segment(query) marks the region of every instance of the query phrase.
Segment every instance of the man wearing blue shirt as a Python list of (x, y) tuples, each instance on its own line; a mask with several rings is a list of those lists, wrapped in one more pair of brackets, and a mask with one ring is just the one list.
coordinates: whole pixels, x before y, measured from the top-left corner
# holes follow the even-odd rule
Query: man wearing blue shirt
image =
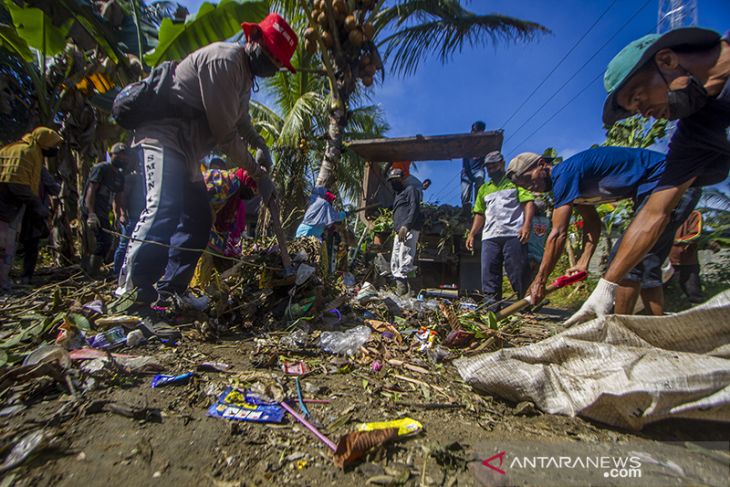
[[(629, 198), (634, 201), (635, 212), (639, 212), (650, 195), (659, 184), (666, 170), (666, 155), (650, 150), (619, 147), (598, 147), (579, 153), (555, 166), (538, 154), (524, 152), (511, 160), (507, 173), (515, 184), (535, 192), (552, 192), (554, 199), (552, 229), (548, 237), (542, 262), (529, 292), (534, 305), (544, 298), (546, 283), (565, 246), (570, 218), (574, 207), (583, 218), (583, 252), (576, 264), (568, 273), (586, 271), (591, 257), (595, 251), (601, 231), (601, 221), (595, 207), (600, 204), (614, 202)], [(619, 282), (615, 297), (615, 314), (632, 314), (640, 290), (650, 312), (658, 315), (663, 313), (663, 296), (661, 274), (661, 265), (668, 256), (676, 230), (695, 207), (702, 192), (692, 189), (683, 195), (663, 232), (644, 258)], [(611, 254), (611, 261), (620, 243), (619, 239)]]
[(566, 324), (576, 324), (609, 313), (616, 297), (617, 284), (659, 240), (686, 188), (707, 186), (718, 183), (726, 178), (730, 169), (730, 32), (723, 36), (711, 30), (693, 27), (675, 29), (662, 34), (650, 34), (631, 42), (620, 51), (609, 64), (604, 75), (604, 85), (608, 94), (603, 109), (603, 121), (608, 127), (618, 120), (638, 113), (658, 119), (678, 120), (677, 127), (670, 141), (665, 173), (661, 182), (652, 193), (628, 229), (611, 265), (583, 306)]

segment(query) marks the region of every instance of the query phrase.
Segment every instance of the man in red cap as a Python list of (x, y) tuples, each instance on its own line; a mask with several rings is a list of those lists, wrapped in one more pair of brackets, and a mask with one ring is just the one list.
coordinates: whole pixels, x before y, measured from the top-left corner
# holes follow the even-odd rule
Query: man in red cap
[[(265, 203), (271, 208), (274, 220), (278, 221), (278, 204), (275, 200), (273, 184), (268, 174), (272, 164), (270, 152), (264, 140), (254, 128), (249, 113), (250, 94), (256, 78), (273, 76), (283, 67), (295, 73), (290, 61), (298, 42), (297, 35), (280, 15), (271, 13), (258, 24), (242, 23), (246, 37), (246, 43), (216, 42), (193, 52), (175, 66), (170, 98), (185, 116), (145, 121), (135, 129), (133, 147), (138, 148), (145, 179), (146, 205), (132, 236), (125, 260), (126, 275), (121, 275), (117, 295), (136, 288), (138, 304), (153, 304), (154, 309), (165, 309), (179, 305), (193, 304), (194, 299), (187, 290), (201, 252), (188, 249), (204, 249), (208, 241), (212, 222), (205, 185), (199, 167), (199, 160), (216, 148), (225, 153), (231, 163), (244, 168), (255, 180)], [(285, 266), (289, 265), (288, 254), (282, 253)], [(249, 154), (248, 147), (256, 149), (255, 159)], [(282, 232), (280, 245), (285, 249), (286, 243)], [(170, 250), (149, 241), (170, 245)]]

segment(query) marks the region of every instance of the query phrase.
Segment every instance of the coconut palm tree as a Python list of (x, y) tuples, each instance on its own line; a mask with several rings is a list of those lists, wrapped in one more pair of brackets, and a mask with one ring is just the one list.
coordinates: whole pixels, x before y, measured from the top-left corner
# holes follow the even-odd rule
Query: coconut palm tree
[[(325, 148), (325, 131), (328, 123), (326, 78), (315, 73), (311, 64), (312, 56), (301, 49), (296, 52), (294, 62), (300, 67), (296, 74), (276, 76), (265, 81), (264, 86), (271, 108), (261, 103), (252, 102), (251, 115), (257, 128), (265, 137), (277, 156), (274, 178), (282, 192), (283, 212), (285, 216), (306, 206), (306, 196), (311, 190), (321, 160), (319, 156)], [(388, 129), (381, 109), (369, 103), (368, 97), (359, 97), (354, 101), (345, 140), (382, 136)], [(364, 164), (355, 153), (345, 153), (337, 179), (337, 191), (347, 199), (352, 200), (359, 196)], [(299, 218), (288, 219), (293, 222)]]
[(466, 46), (481, 46), (508, 40), (531, 40), (535, 35), (549, 31), (538, 23), (495, 14), (478, 15), (464, 8), (460, 0), (309, 0), (281, 0), (273, 3), (289, 18), (296, 17), (297, 13), (306, 12), (309, 26), (304, 32), (304, 48), (322, 61), (329, 85), (329, 113), (323, 159), (316, 184), (326, 185), (335, 179), (343, 151), (343, 138), (348, 124), (352, 97), (359, 91), (373, 85), (377, 73), (381, 72), (381, 81), (385, 81), (385, 70), (399, 76), (413, 75), (425, 60), (435, 55), (444, 64)]

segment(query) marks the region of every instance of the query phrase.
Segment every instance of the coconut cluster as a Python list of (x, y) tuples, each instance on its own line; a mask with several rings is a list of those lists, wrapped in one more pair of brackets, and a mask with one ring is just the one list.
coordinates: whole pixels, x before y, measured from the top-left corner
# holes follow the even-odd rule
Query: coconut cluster
[(377, 70), (382, 69), (382, 61), (372, 41), (375, 35), (375, 28), (372, 22), (365, 20), (368, 12), (373, 10), (377, 0), (330, 0), (330, 6), (327, 5), (327, 0), (313, 0), (311, 4), (313, 8), (311, 12), (312, 26), (304, 31), (304, 48), (311, 54), (316, 53), (319, 38), (327, 49), (334, 50), (336, 43), (335, 36), (352, 66), (354, 75), (360, 79), (365, 86), (372, 86)]

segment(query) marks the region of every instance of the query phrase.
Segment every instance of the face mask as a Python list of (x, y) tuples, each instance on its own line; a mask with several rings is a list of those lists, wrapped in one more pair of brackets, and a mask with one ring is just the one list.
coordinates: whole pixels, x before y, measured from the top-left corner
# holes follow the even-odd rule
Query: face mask
[[(680, 66), (689, 77), (689, 82), (686, 87), (676, 90), (669, 90), (667, 94), (668, 99), (667, 101), (669, 113), (668, 120), (675, 120), (687, 117), (695, 113), (704, 107), (708, 99), (708, 95), (703, 85), (690, 73), (685, 69)], [(669, 84), (664, 76), (657, 66), (659, 72), (668, 87)]]
[(505, 174), (505, 171), (500, 169), (495, 171), (489, 172), (488, 170), (488, 174), (491, 179), (495, 182), (497, 182), (501, 181)]
[(257, 77), (269, 77), (273, 76), (278, 72), (278, 68), (264, 51), (264, 47), (257, 43), (249, 43), (247, 51), (250, 59), (250, 65), (252, 74)]
[(46, 157), (55, 157), (58, 153), (58, 149), (56, 146), (55, 148), (43, 149), (41, 149), (42, 154)]
[(111, 162), (112, 166), (118, 169), (125, 169), (127, 165), (126, 163), (123, 159), (119, 158), (112, 158)]
[(392, 189), (396, 192), (399, 192), (403, 190), (404, 186), (401, 182), (397, 181), (392, 181), (391, 184)]

